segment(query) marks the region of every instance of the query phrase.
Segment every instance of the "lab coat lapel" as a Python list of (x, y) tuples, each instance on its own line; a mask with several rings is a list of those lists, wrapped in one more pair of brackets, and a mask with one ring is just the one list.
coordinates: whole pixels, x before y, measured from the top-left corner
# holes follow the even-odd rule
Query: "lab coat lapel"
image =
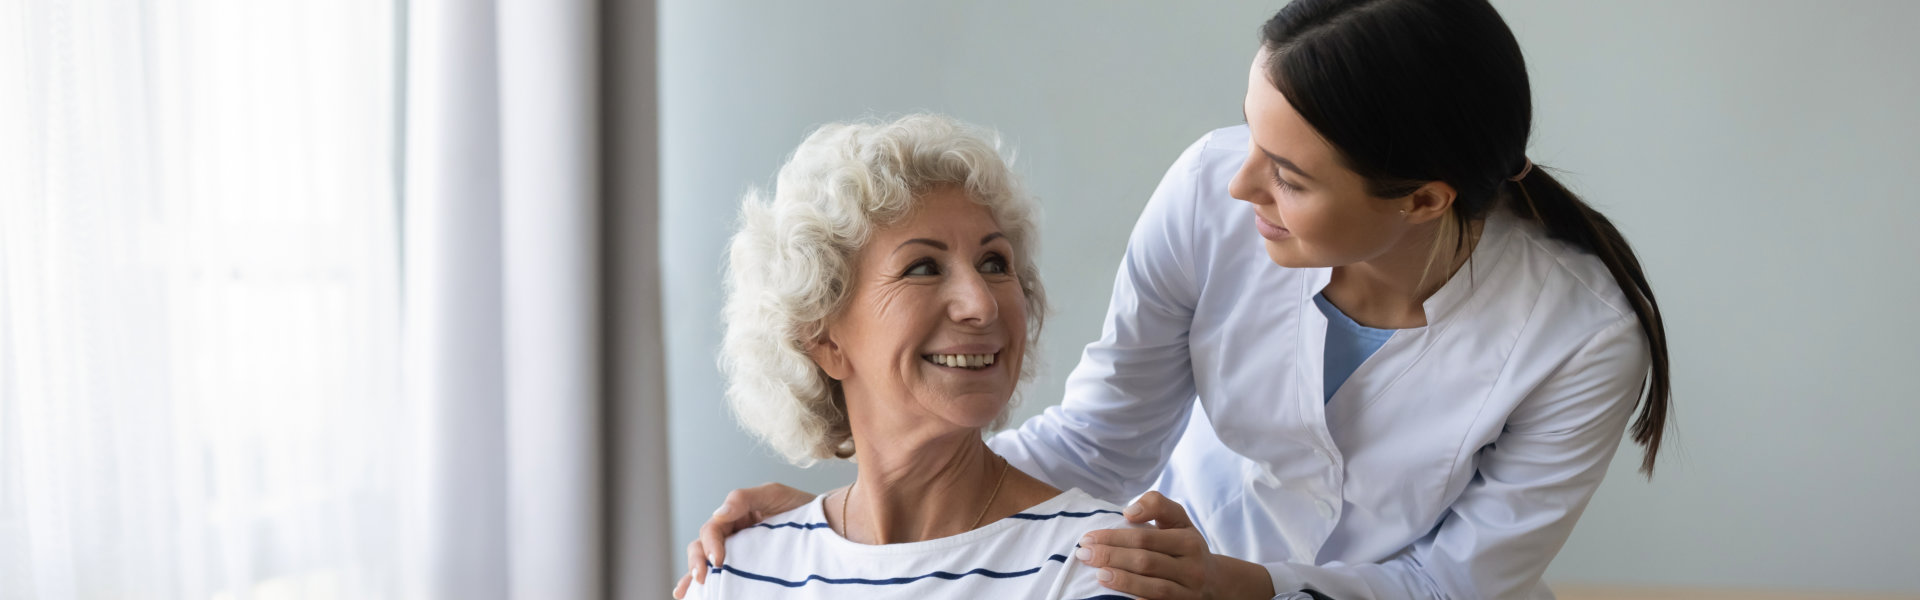
[(1316, 268), (1304, 279), (1297, 314), (1300, 319), (1298, 349), (1295, 362), (1299, 384), (1296, 388), (1299, 392), (1293, 402), (1299, 411), (1299, 417), (1316, 439), (1315, 443), (1328, 453), (1337, 468), (1340, 452), (1328, 430), (1324, 369), (1326, 336), (1329, 324), (1325, 315), (1318, 310), (1313, 298), (1325, 288), (1331, 279), (1331, 268)]

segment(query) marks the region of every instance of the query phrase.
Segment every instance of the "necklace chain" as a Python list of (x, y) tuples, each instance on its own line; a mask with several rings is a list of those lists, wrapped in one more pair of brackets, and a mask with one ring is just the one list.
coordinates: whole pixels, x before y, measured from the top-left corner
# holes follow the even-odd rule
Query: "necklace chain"
[(971, 530), (977, 528), (993, 504), (1003, 484), (1009, 465), (1005, 459), (1001, 457), (1002, 466), (994, 488), (976, 519), (968, 529)]
[[(978, 527), (997, 498), (998, 493), (1002, 487), (1010, 465), (1004, 458), (1000, 458), (1002, 466), (994, 488), (976, 519), (969, 527), (969, 531)], [(855, 482), (843, 493), (842, 506), (842, 525), (839, 534), (845, 539), (848, 535), (851, 516), (848, 510), (848, 503), (851, 497), (851, 493), (858, 482), (857, 476)], [(870, 525), (878, 542), (878, 527)]]

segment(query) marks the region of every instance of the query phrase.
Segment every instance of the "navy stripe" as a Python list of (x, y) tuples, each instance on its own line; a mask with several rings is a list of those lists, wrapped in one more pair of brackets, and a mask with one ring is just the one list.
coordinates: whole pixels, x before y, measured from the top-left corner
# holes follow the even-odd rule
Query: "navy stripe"
[(1133, 597), (1109, 594), (1104, 594), (1085, 598), (1079, 600), (1135, 600)]
[(726, 572), (746, 578), (775, 584), (791, 588), (801, 587), (813, 581), (829, 584), (894, 585), (910, 583), (927, 578), (936, 578), (948, 580), (956, 580), (966, 576), (975, 575), (998, 579), (1010, 579), (1039, 573), (1040, 567), (1014, 572), (1000, 572), (979, 568), (962, 573), (955, 573), (940, 571), (918, 576), (881, 579), (851, 578), (830, 578), (811, 574), (801, 581), (791, 581), (740, 570), (731, 565), (725, 565), (712, 572)]
[(777, 529), (785, 527), (790, 527), (798, 529), (807, 530), (826, 528), (831, 526), (827, 523), (823, 522), (819, 523), (808, 523), (786, 522), (773, 524), (761, 523), (753, 525), (752, 527), (761, 527), (771, 529)]
[(1013, 518), (1037, 521), (1048, 520), (1058, 517), (1079, 518), (1084, 518), (1103, 513), (1108, 514), (1121, 515), (1121, 512), (1110, 510), (1099, 509), (1089, 512), (1070, 512), (1064, 511), (1048, 515), (1039, 515), (1024, 513), (1018, 513), (1010, 516), (1009, 518)]
[[(818, 581), (830, 584), (894, 585), (910, 583), (931, 577), (948, 580), (954, 580), (971, 575), (979, 575), (991, 578), (1002, 579), (1016, 578), (1037, 573), (1043, 567), (1038, 567), (1016, 572), (1000, 572), (979, 568), (959, 574), (943, 571), (939, 571), (919, 576), (882, 579), (850, 578), (832, 578), (811, 574), (801, 581), (792, 581), (737, 569), (729, 564), (715, 569), (709, 561), (708, 565), (710, 573), (730, 573), (750, 579), (772, 583), (792, 588), (801, 587), (812, 581)], [(1061, 554), (1053, 554), (1045, 560), (1065, 563), (1068, 557)], [(1084, 600), (1099, 600), (1107, 598), (1125, 598), (1117, 596), (1100, 596)]]
[[(1044, 515), (1025, 513), (1018, 513), (1008, 516), (1012, 518), (1035, 521), (1043, 521), (1061, 517), (1074, 518), (1083, 518), (1101, 514), (1108, 514), (1121, 515), (1120, 512), (1109, 510), (1098, 509), (1088, 512), (1075, 512), (1065, 511)], [(829, 524), (824, 522), (814, 523), (786, 522), (782, 523), (759, 523), (751, 526), (772, 529), (788, 528), (789, 527), (802, 530), (809, 530), (829, 528)]]

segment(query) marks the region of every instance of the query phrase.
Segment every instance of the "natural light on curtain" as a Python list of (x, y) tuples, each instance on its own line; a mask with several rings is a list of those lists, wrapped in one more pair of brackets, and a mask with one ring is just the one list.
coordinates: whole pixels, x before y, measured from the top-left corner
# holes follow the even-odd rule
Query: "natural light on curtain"
[(406, 593), (410, 546), (402, 537), (415, 451), (408, 437), (411, 410), (400, 393), (396, 74), (396, 6), (390, 1), (0, 0), (0, 599), (141, 598), (387, 598)]

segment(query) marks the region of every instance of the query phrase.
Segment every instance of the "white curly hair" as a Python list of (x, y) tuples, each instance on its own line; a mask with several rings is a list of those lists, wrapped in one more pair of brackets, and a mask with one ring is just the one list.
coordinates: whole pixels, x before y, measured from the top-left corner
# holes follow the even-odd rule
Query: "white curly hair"
[[(720, 368), (728, 379), (727, 398), (738, 423), (794, 464), (808, 466), (818, 459), (853, 457), (852, 436), (840, 387), (805, 352), (809, 344), (824, 335), (828, 319), (843, 307), (851, 288), (853, 257), (875, 230), (907, 218), (924, 192), (945, 184), (962, 188), (974, 202), (987, 207), (1013, 249), (1014, 266), (1027, 304), (1028, 356), (1032, 357), (1047, 306), (1035, 263), (1035, 203), (1011, 172), (996, 133), (940, 115), (916, 114), (893, 120), (827, 124), (809, 134), (779, 171), (772, 195), (753, 189), (743, 198), (738, 230), (730, 242)], [(1024, 360), (1020, 380), (1030, 380), (1037, 360)], [(991, 427), (1004, 426), (1005, 410)]]

